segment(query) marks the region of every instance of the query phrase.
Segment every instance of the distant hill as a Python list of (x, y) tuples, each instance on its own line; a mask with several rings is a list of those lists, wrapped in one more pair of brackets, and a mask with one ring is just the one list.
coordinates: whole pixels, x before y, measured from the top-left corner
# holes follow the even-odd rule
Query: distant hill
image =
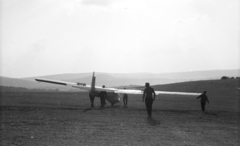
[[(190, 92), (198, 92), (200, 93), (204, 91), (207, 91), (208, 95), (212, 96), (216, 96), (219, 95), (228, 97), (230, 93), (232, 97), (233, 96), (239, 96), (240, 83), (240, 79), (227, 79), (223, 80), (220, 79), (216, 80), (210, 80), (190, 81), (186, 82), (172, 83), (161, 85), (152, 85), (153, 88), (157, 91), (169, 91)], [(54, 90), (58, 89), (61, 91), (69, 91), (75, 88), (72, 88), (58, 85), (54, 85), (42, 83), (40, 84), (36, 82), (26, 81), (18, 79), (5, 78), (4, 80), (3, 79), (3, 77), (1, 77), (1, 87), (3, 83), (2, 81), (6, 81), (9, 83), (8, 86), (12, 86), (12, 84), (19, 86), (30, 89), (39, 89)], [(127, 86), (118, 86), (118, 88), (122, 88), (125, 87), (127, 88), (142, 89), (145, 87), (143, 86), (134, 85), (131, 85)], [(73, 91), (80, 91), (77, 89)], [(13, 82), (11, 84), (9, 81)]]
[(37, 87), (37, 86), (36, 82), (33, 82), (21, 79), (12, 78), (4, 77), (0, 77), (0, 85), (3, 86), (8, 86), (19, 87), (32, 88)]
[(230, 70), (217, 70), (203, 71), (199, 71), (185, 72), (171, 73), (167, 73), (161, 74), (161, 77), (165, 78), (174, 79), (178, 79), (195, 80), (204, 80), (215, 79), (219, 79), (223, 76), (238, 77), (240, 77), (240, 69), (234, 69)]
[[(153, 73), (109, 73), (97, 72), (95, 73), (96, 77), (96, 85), (100, 86), (104, 85), (108, 87), (125, 86), (133, 85), (137, 86), (141, 86), (148, 82), (152, 85), (166, 84), (173, 83), (191, 81), (202, 80), (219, 79), (223, 76), (235, 77), (240, 76), (240, 70), (215, 70), (211, 71), (197, 71), (191, 72), (169, 73), (159, 73), (161, 74)], [(34, 78), (43, 78), (55, 80), (59, 80), (73, 82), (80, 82), (90, 84), (92, 76), (92, 73), (78, 73), (58, 74), (54, 75), (42, 76), (23, 78), (18, 79), (16, 78), (0, 77), (0, 85), (5, 86), (22, 87), (32, 89), (32, 88), (47, 89), (47, 88), (52, 89), (58, 89), (61, 91), (66, 91), (73, 90), (80, 91), (77, 89), (63, 86), (44, 83), (37, 83)]]
[[(160, 84), (171, 83), (183, 81), (185, 80), (175, 79), (171, 79), (157, 78), (145, 77), (147, 78), (135, 77), (130, 78), (128, 77), (116, 77), (112, 75), (102, 74), (97, 74), (96, 77), (96, 85), (99, 86), (105, 85), (107, 87), (121, 86), (138, 85), (142, 85), (146, 82), (150, 82), (153, 84)], [(88, 77), (74, 79), (68, 80), (65, 81), (74, 82), (82, 82), (88, 84), (92, 83), (91, 82), (92, 76), (88, 76)]]
[(0, 92), (59, 92), (59, 90), (57, 89), (54, 90), (50, 89), (32, 89), (21, 87), (14, 87), (10, 86), (12, 87), (4, 86), (0, 86)]
[[(99, 86), (103, 85), (110, 86), (126, 86), (131, 84), (138, 85), (142, 85), (146, 82), (150, 82), (152, 85), (161, 84), (173, 83), (178, 82), (189, 81), (200, 80), (219, 79), (223, 76), (227, 76), (234, 77), (240, 76), (240, 70), (212, 70), (210, 71), (197, 71), (189, 72), (167, 73), (115, 73), (109, 73), (97, 72), (95, 73), (96, 77), (96, 84)], [(89, 84), (90, 84), (91, 80), (92, 73), (78, 73), (76, 74), (61, 74), (45, 76), (41, 76), (38, 78), (43, 78), (59, 80), (74, 82), (83, 82)], [(24, 80), (28, 80), (33, 81), (37, 77), (32, 77), (28, 78), (23, 78)]]
[(64, 74), (60, 74), (50, 75), (40, 76), (32, 77), (20, 78), (22, 79), (31, 81), (35, 81), (35, 78), (43, 78), (55, 80), (69, 80), (79, 78), (88, 77), (86, 76), (90, 76), (93, 74), (91, 73), (66, 73)]
[[(96, 85), (99, 86), (100, 86), (104, 85), (108, 87), (119, 86), (123, 86), (121, 85), (127, 86), (131, 84), (137, 85), (141, 85), (145, 83), (146, 82), (150, 82), (153, 84), (161, 84), (179, 82), (185, 80), (177, 79), (173, 79), (157, 78), (153, 78), (152, 79), (151, 74), (144, 73), (134, 74), (121, 74), (101, 73), (97, 73), (95, 74), (96, 78)], [(21, 79), (29, 81), (35, 81), (35, 78), (43, 78), (57, 80), (72, 82), (79, 82), (89, 84), (91, 84), (92, 74), (93, 73), (82, 73), (84, 74), (74, 74), (73, 77), (66, 77), (71, 74), (58, 75), (42, 76), (25, 78), (21, 78)], [(79, 78), (72, 78), (75, 77), (79, 75), (81, 77)]]
[[(222, 80), (218, 79), (220, 80), (210, 80), (194, 81), (186, 82), (176, 83), (161, 85), (151, 86), (156, 90), (166, 91), (170, 91), (189, 92), (197, 92), (202, 93), (203, 91), (207, 91), (208, 94), (210, 90), (210, 94), (220, 94), (222, 95), (229, 94), (229, 93), (237, 96), (239, 92), (240, 84), (240, 79), (230, 79)], [(230, 95), (225, 95), (228, 96)], [(232, 91), (229, 91), (230, 90)]]
[(38, 89), (53, 90), (57, 89), (63, 91), (73, 90), (72, 88), (68, 87), (61, 86), (59, 85), (47, 84), (39, 83), (35, 81), (31, 81), (20, 79), (13, 78), (3, 77), (0, 76), (0, 86), (11, 87), (21, 87), (31, 89)]
[[(215, 79), (219, 79), (223, 76), (227, 76), (234, 77), (240, 76), (240, 69), (233, 69), (231, 70), (219, 70), (199, 71), (180, 72), (170, 73), (110, 73), (96, 72), (95, 75), (99, 77), (97, 78), (104, 77), (104, 75), (105, 75), (109, 77), (119, 78), (123, 78), (128, 79), (128, 78), (135, 79), (154, 79), (159, 78), (163, 79), (176, 80), (186, 81), (193, 80), (202, 80)], [(79, 80), (79, 79), (92, 76), (92, 73), (67, 73), (65, 74), (61, 74), (42, 76), (36, 76), (39, 78), (45, 78), (57, 80)], [(29, 77), (27, 78), (21, 78), (25, 80), (29, 80), (33, 81), (35, 77)]]

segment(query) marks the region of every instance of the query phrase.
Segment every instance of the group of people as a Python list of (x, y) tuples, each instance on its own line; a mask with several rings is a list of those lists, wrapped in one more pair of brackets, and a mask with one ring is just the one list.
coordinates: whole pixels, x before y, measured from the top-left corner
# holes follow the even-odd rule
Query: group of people
[[(107, 96), (107, 92), (105, 91), (101, 91), (98, 96), (100, 97), (101, 105), (101, 107), (104, 107), (106, 104), (106, 100), (105, 100)], [(128, 95), (126, 94), (123, 95), (123, 100), (124, 106), (127, 106), (128, 99)], [(104, 84), (102, 87), (103, 88), (105, 88)], [(126, 89), (125, 86), (124, 89)]]
[[(154, 101), (156, 96), (155, 92), (153, 88), (151, 88), (149, 83), (146, 83), (145, 86), (146, 87), (143, 94), (143, 101), (142, 99), (143, 103), (145, 99), (145, 103), (147, 110), (148, 116), (151, 117), (152, 115), (152, 107), (153, 101)], [(205, 109), (205, 107), (207, 101), (209, 105), (209, 101), (208, 98), (206, 94), (206, 91), (205, 91), (195, 99), (201, 98), (201, 108), (204, 113)]]
[[(155, 101), (156, 95), (154, 89), (152, 87), (151, 88), (149, 83), (146, 83), (145, 86), (146, 87), (143, 93), (142, 102), (146, 101), (145, 102), (145, 105), (147, 109), (148, 116), (151, 117), (152, 115), (152, 106), (154, 99)], [(206, 91), (205, 91), (195, 99), (201, 98), (201, 107), (202, 111), (205, 111), (205, 107), (207, 101), (209, 105), (209, 101), (208, 98), (206, 94)], [(105, 91), (101, 91), (99, 94), (99, 95), (101, 102), (101, 107), (104, 107), (106, 103), (105, 99), (107, 95), (107, 92)], [(123, 95), (123, 100), (124, 106), (127, 106), (128, 100), (128, 95), (126, 94)], [(105, 88), (104, 84), (102, 87)], [(124, 89), (126, 89), (125, 87)]]

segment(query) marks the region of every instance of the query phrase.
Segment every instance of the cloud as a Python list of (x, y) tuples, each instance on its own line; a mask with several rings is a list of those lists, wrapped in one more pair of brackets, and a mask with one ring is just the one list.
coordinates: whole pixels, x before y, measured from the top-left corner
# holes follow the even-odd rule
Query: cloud
[(78, 3), (75, 1), (70, 1), (68, 2), (64, 2), (62, 5), (63, 7), (69, 15), (73, 14), (78, 6)]
[(205, 21), (209, 19), (209, 16), (206, 14), (202, 15), (196, 14), (191, 17), (189, 17), (185, 19), (181, 17), (182, 18), (179, 18), (172, 23), (174, 24), (185, 24), (190, 25), (197, 22), (201, 21)]
[(49, 43), (49, 39), (45, 38), (41, 39), (40, 39), (34, 43), (29, 47), (29, 50), (32, 54), (33, 52), (36, 53), (42, 52), (46, 50)]
[(90, 6), (100, 7), (104, 8), (102, 7), (108, 7), (113, 3), (114, 3), (119, 0), (60, 0), (56, 1), (53, 2), (57, 4), (59, 4), (63, 11), (64, 10), (67, 14), (71, 15), (77, 11), (79, 9), (85, 9), (81, 6), (85, 6), (85, 8), (86, 8)]
[(82, 3), (84, 5), (88, 5), (89, 6), (93, 5), (98, 6), (108, 6), (113, 3), (113, 1), (107, 0), (83, 0)]

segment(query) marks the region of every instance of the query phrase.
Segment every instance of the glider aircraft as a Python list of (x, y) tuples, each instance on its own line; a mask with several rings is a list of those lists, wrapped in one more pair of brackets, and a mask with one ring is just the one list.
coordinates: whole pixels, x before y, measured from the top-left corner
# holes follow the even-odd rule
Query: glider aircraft
[[(38, 78), (35, 79), (36, 81), (41, 82), (56, 84), (61, 85), (68, 86), (76, 88), (83, 89), (89, 91), (89, 95), (91, 102), (91, 106), (94, 107), (93, 101), (94, 103), (94, 98), (98, 96), (101, 91), (105, 91), (107, 92), (107, 96), (104, 98), (109, 102), (110, 102), (112, 106), (117, 103), (120, 102), (120, 98), (124, 97), (123, 96), (123, 94), (143, 94), (143, 90), (127, 89), (108, 88), (101, 87), (99, 86), (95, 86), (96, 80), (95, 73), (93, 72), (92, 78), (91, 85), (88, 85), (84, 83), (80, 83), (76, 82), (77, 83), (61, 81), (53, 80)], [(181, 95), (186, 95), (199, 96), (201, 93), (180, 92), (161, 91), (155, 91), (156, 96), (157, 95), (162, 94)]]

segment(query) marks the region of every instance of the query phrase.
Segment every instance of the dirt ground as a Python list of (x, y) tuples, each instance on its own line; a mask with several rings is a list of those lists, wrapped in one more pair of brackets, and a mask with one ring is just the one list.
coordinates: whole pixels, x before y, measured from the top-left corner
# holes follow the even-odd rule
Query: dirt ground
[(100, 98), (95, 98), (95, 108), (91, 109), (89, 99), (87, 93), (67, 93), (63, 92), (53, 93), (29, 93), (1, 93), (1, 145), (6, 146), (12, 145), (37, 146), (42, 146), (46, 145), (51, 146), (84, 145), (82, 146), (109, 145), (125, 146), (138, 145), (158, 145), (199, 146), (207, 145), (212, 146), (220, 146), (233, 145), (237, 146), (240, 144), (239, 137), (239, 97), (228, 97), (228, 100), (222, 101), (225, 97), (217, 96), (209, 96), (210, 104), (206, 106), (206, 113), (200, 111), (200, 101), (195, 99), (197, 97), (171, 96), (158, 96), (153, 105), (153, 114), (152, 118), (148, 118), (144, 103), (141, 100), (141, 96), (129, 95), (128, 107), (124, 107), (122, 102), (111, 107), (109, 102), (105, 108), (100, 108)]

